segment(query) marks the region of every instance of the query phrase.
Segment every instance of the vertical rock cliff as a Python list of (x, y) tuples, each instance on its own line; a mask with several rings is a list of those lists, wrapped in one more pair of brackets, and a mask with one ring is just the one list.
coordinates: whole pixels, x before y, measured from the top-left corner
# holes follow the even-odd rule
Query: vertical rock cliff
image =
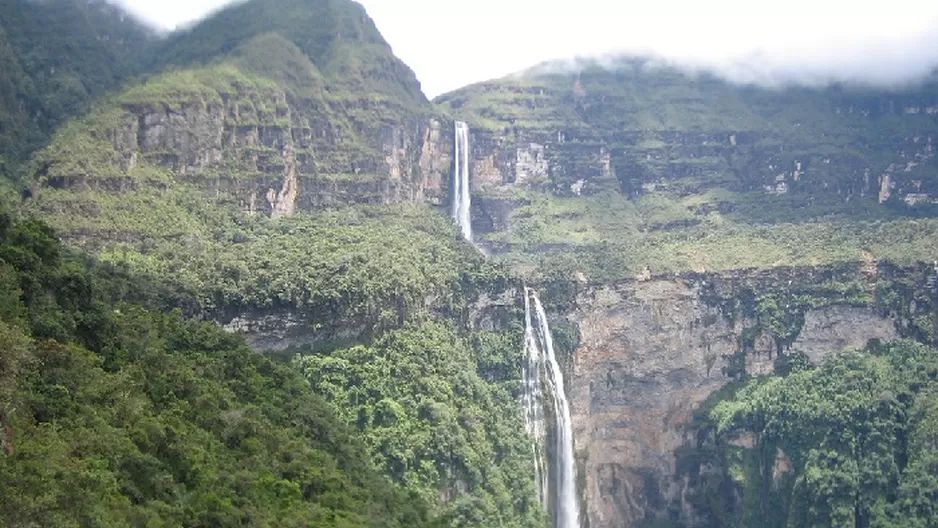
[[(696, 525), (695, 513), (682, 497), (691, 490), (677, 468), (679, 448), (695, 443), (690, 427), (695, 411), (713, 394), (740, 377), (771, 373), (788, 358), (802, 354), (815, 363), (840, 350), (863, 348), (871, 340), (887, 341), (899, 337), (897, 320), (877, 310), (871, 293), (878, 278), (863, 275), (857, 267), (838, 269), (794, 269), (656, 278), (588, 288), (577, 296), (576, 307), (568, 317), (579, 328), (579, 345), (575, 350), (571, 385), (577, 455), (586, 514), (591, 528), (642, 526), (662, 519), (686, 526)], [(847, 291), (835, 284), (852, 284)], [(792, 324), (777, 324), (786, 319)]]
[[(862, 251), (872, 251), (877, 258), (905, 257), (916, 249), (886, 256), (866, 242), (867, 234), (848, 241), (842, 233), (874, 231), (864, 222), (887, 221), (898, 230), (915, 229), (906, 220), (911, 217), (933, 216), (938, 199), (936, 143), (938, 139), (938, 103), (934, 82), (897, 91), (845, 86), (772, 90), (732, 84), (706, 74), (693, 75), (644, 59), (631, 58), (599, 64), (588, 62), (546, 65), (512, 77), (480, 83), (439, 97), (436, 102), (473, 128), (474, 223), (477, 239), (496, 253), (510, 253), (510, 261), (541, 266), (547, 259), (560, 266), (574, 260), (589, 278), (604, 280), (637, 276), (648, 265), (654, 273), (829, 263), (837, 260), (830, 248), (850, 250), (849, 260), (860, 260)], [(811, 239), (822, 240), (827, 250), (805, 250)], [(912, 258), (931, 259), (923, 249)], [(758, 251), (746, 250), (759, 244), (772, 246)], [(929, 237), (922, 237), (919, 248), (927, 247)], [(878, 242), (888, 237), (871, 235)]]

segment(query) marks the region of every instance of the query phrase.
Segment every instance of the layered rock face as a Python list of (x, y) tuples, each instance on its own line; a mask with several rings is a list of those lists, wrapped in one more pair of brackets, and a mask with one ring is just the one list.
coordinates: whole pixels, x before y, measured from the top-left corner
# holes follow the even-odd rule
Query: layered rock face
[(360, 5), (343, 0), (255, 0), (228, 8), (189, 31), (173, 35), (151, 54), (153, 75), (100, 102), (89, 115), (60, 129), (49, 147), (37, 155), (37, 193), (44, 184), (59, 189), (126, 192), (155, 184), (193, 184), (221, 204), (276, 217), (303, 211), (356, 204), (441, 203), (445, 200), (444, 180), (449, 170), (446, 127), (421, 92), (414, 73), (396, 58)]
[[(291, 106), (283, 92), (275, 91), (259, 95), (246, 93), (222, 93), (219, 102), (202, 98), (185, 101), (177, 106), (158, 104), (123, 104), (116, 116), (110, 116), (101, 136), (109, 143), (120, 166), (61, 167), (72, 160), (49, 157), (46, 182), (53, 187), (74, 189), (125, 188), (134, 180), (134, 171), (143, 164), (170, 171), (177, 182), (195, 183), (217, 197), (221, 193), (247, 212), (283, 216), (299, 210), (312, 210), (349, 204), (442, 203), (445, 197), (444, 183), (449, 170), (448, 152), (442, 146), (441, 122), (433, 117), (418, 115), (396, 124), (375, 124), (366, 137), (349, 135), (324, 109), (310, 105)], [(356, 149), (365, 151), (350, 156)]]
[[(518, 188), (546, 192), (558, 197), (576, 197), (615, 192), (634, 197), (660, 192), (677, 199), (700, 195), (694, 213), (701, 218), (712, 211), (729, 212), (737, 206), (729, 192), (760, 196), (766, 207), (788, 207), (791, 196), (804, 197), (806, 203), (864, 201), (916, 207), (938, 201), (936, 146), (938, 139), (938, 97), (932, 85), (898, 92), (843, 88), (774, 90), (736, 86), (703, 74), (694, 77), (647, 61), (631, 60), (604, 69), (590, 63), (531, 71), (525, 75), (479, 84), (443, 96), (436, 101), (473, 126), (474, 190), (491, 201), (516, 201)], [(480, 232), (506, 224), (511, 207), (487, 207), (482, 199), (474, 215)]]
[(708, 397), (745, 372), (752, 375), (771, 373), (780, 354), (804, 353), (813, 363), (836, 351), (865, 347), (870, 339), (887, 341), (898, 337), (895, 321), (878, 315), (872, 307), (831, 297), (817, 309), (798, 310), (802, 320), (796, 337), (777, 335), (755, 316), (741, 313), (728, 317), (726, 303), (713, 300), (790, 289), (832, 280), (829, 270), (776, 270), (759, 273), (738, 273), (654, 279), (591, 288), (577, 296), (577, 307), (569, 317), (580, 329), (580, 344), (576, 350), (570, 386), (581, 493), (590, 528), (641, 526), (650, 521), (669, 519), (687, 527), (695, 525), (694, 512), (681, 498), (688, 492), (686, 480), (676, 477), (677, 448), (694, 441), (688, 429), (695, 411)]
[[(339, 320), (320, 325), (316, 330), (311, 328), (311, 314), (295, 309), (257, 310), (221, 317), (218, 322), (226, 331), (243, 333), (249, 344), (256, 350), (273, 353), (281, 353), (300, 350), (314, 350), (367, 341), (374, 328), (364, 320)], [(454, 319), (464, 319), (461, 323), (474, 330), (485, 332), (503, 332), (511, 329), (512, 324), (517, 322), (521, 295), (516, 288), (511, 287), (500, 291), (482, 292), (468, 304), (466, 313), (457, 316), (447, 311), (438, 300), (431, 297), (425, 298), (425, 306), (441, 316)]]

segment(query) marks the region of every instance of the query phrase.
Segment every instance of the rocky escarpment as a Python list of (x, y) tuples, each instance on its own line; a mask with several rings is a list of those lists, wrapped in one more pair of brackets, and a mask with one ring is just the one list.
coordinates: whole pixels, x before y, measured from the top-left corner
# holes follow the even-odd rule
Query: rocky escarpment
[[(444, 182), (450, 166), (446, 151), (440, 147), (442, 122), (432, 117), (416, 115), (395, 124), (376, 123), (366, 136), (355, 134), (327, 108), (308, 101), (291, 102), (283, 91), (272, 89), (254, 92), (232, 85), (231, 89), (197, 96), (175, 103), (138, 103), (133, 92), (125, 97), (132, 101), (93, 117), (95, 124), (79, 123), (59, 136), (59, 141), (41, 155), (43, 181), (51, 187), (80, 191), (84, 189), (129, 190), (150, 183), (153, 168), (171, 174), (174, 182), (195, 184), (214, 197), (222, 196), (248, 213), (260, 212), (274, 216), (347, 204), (440, 203), (444, 200)], [(72, 146), (65, 144), (78, 136), (105, 149), (108, 163), (81, 162)]]
[(444, 131), (450, 128), (427, 101), (412, 71), (396, 58), (360, 5), (344, 0), (258, 0), (233, 5), (188, 31), (175, 33), (153, 51), (149, 66), (155, 73), (101, 101), (89, 115), (58, 130), (50, 146), (36, 156), (34, 195), (47, 188), (80, 192), (128, 193), (147, 188), (186, 185), (202, 192), (215, 203), (247, 212), (277, 216), (350, 204), (443, 203), (450, 164)]
[[(243, 334), (253, 349), (271, 353), (287, 353), (299, 351), (317, 351), (364, 342), (373, 337), (375, 330), (374, 322), (365, 317), (334, 319), (311, 310), (285, 309), (247, 310), (220, 317), (218, 322), (229, 332)], [(518, 288), (504, 287), (480, 293), (468, 302), (462, 311), (455, 313), (448, 309), (441, 300), (431, 296), (424, 299), (423, 306), (444, 318), (456, 319), (469, 330), (487, 332), (504, 332), (510, 330), (513, 322), (519, 321), (520, 299)]]
[(896, 92), (845, 88), (772, 90), (735, 86), (706, 75), (692, 76), (642, 60), (629, 60), (605, 69), (592, 64), (531, 70), (527, 74), (471, 86), (440, 97), (436, 102), (473, 126), (473, 191), (479, 198), (472, 217), (480, 235), (510, 223), (520, 205), (529, 204), (540, 193), (571, 199), (614, 193), (635, 200), (648, 195), (677, 204), (671, 218), (650, 218), (645, 227), (649, 231), (701, 224), (710, 213), (732, 214), (751, 223), (790, 217), (793, 208), (802, 216), (822, 216), (849, 203), (886, 204), (897, 210), (927, 206), (938, 201), (936, 145), (938, 141), (938, 100), (932, 85)]
[[(590, 527), (642, 526), (657, 521), (671, 521), (677, 526), (704, 526), (707, 521), (686, 497), (700, 492), (682, 467), (681, 451), (695, 445), (694, 415), (706, 401), (729, 384), (747, 377), (783, 371), (793, 361), (821, 362), (831, 354), (905, 336), (932, 339), (936, 330), (938, 272), (931, 265), (908, 270), (885, 264), (866, 263), (836, 266), (652, 277), (605, 285), (548, 284), (540, 291), (554, 301), (552, 329), (559, 348), (570, 353), (568, 392), (572, 406), (581, 503)], [(256, 312), (241, 314), (227, 325), (230, 331), (244, 331), (255, 347), (271, 351), (321, 350), (362, 339), (368, 332), (368, 325), (317, 325), (320, 320), (300, 312)], [(470, 300), (460, 314), (439, 311), (442, 316), (461, 320), (470, 329), (490, 332), (517, 329), (520, 305), (517, 291), (510, 287), (484, 292)], [(436, 311), (434, 299), (427, 298), (424, 305)]]
[[(907, 317), (928, 319), (927, 301), (888, 294), (892, 287), (883, 285), (905, 273), (894, 269), (845, 266), (834, 269), (778, 269), (769, 271), (666, 277), (587, 288), (576, 296), (576, 307), (568, 317), (579, 329), (580, 337), (572, 369), (571, 396), (583, 507), (591, 528), (634, 526), (668, 520), (683, 526), (698, 526), (699, 519), (684, 497), (692, 491), (686, 477), (677, 475), (678, 449), (695, 441), (689, 427), (695, 410), (709, 397), (735, 379), (775, 371), (796, 355), (818, 363), (829, 353), (866, 346), (870, 340), (888, 341), (908, 332)], [(884, 309), (884, 304), (895, 304), (900, 310)]]

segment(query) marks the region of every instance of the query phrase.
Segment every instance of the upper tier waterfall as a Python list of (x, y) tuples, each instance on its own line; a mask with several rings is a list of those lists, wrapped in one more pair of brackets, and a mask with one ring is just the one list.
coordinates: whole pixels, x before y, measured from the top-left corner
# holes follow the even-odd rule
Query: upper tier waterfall
[[(536, 292), (529, 288), (525, 288), (525, 350), (527, 359), (523, 374), (524, 391), (523, 395), (524, 415), (528, 433), (533, 437), (536, 478), (540, 500), (545, 507), (553, 507), (554, 528), (580, 528), (573, 445), (572, 419), (564, 384), (563, 374), (557, 361), (545, 311)], [(552, 409), (552, 430), (554, 442), (551, 450), (547, 444), (548, 432), (545, 426), (544, 399), (545, 394), (549, 399)], [(553, 479), (552, 486), (548, 486), (548, 469)]]
[(469, 144), (469, 128), (466, 123), (456, 121), (455, 128), (454, 163), (452, 195), (452, 217), (460, 227), (465, 239), (472, 241), (471, 216), (470, 212), (471, 202), (469, 184), (469, 161), (470, 157)]

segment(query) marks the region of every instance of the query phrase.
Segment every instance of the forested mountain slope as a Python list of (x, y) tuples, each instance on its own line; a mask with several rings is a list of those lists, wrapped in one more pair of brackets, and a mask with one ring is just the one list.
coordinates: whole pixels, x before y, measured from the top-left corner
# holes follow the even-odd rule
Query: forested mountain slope
[[(440, 127), (412, 72), (394, 56), (360, 6), (351, 2), (308, 0), (288, 2), (254, 1), (233, 6), (186, 32), (172, 35), (155, 47), (137, 79), (97, 100), (87, 113), (58, 128), (50, 144), (31, 158), (27, 199), (18, 213), (46, 218), (70, 245), (86, 248), (104, 265), (125, 269), (172, 296), (157, 309), (177, 306), (184, 316), (215, 320), (248, 331), (251, 343), (305, 355), (293, 365), (257, 367), (302, 373), (318, 394), (331, 394), (328, 409), (355, 433), (342, 447), (381, 472), (388, 488), (365, 500), (357, 494), (372, 484), (346, 483), (343, 466), (326, 458), (290, 462), (275, 443), (291, 450), (304, 440), (275, 439), (280, 424), (302, 420), (305, 409), (283, 408), (271, 417), (258, 410), (250, 427), (265, 434), (250, 444), (254, 460), (238, 451), (206, 454), (219, 461), (217, 500), (203, 505), (220, 516), (202, 515), (197, 490), (189, 480), (175, 485), (158, 510), (136, 511), (134, 519), (167, 518), (165, 522), (227, 525), (278, 520), (334, 526), (431, 521), (457, 526), (537, 526), (544, 520), (528, 476), (532, 471), (517, 394), (520, 375), (520, 339), (510, 277), (461, 240), (447, 219), (422, 204), (442, 201), (447, 163), (438, 150)], [(190, 357), (195, 374), (180, 383), (196, 394), (241, 381), (224, 367), (240, 350), (238, 340), (212, 334), (222, 343), (201, 353), (169, 334), (153, 354), (180, 354), (180, 376), (187, 376)], [(240, 472), (266, 486), (255, 503), (224, 493)], [(299, 475), (280, 476), (289, 462), (292, 471), (339, 472), (306, 493)], [(116, 374), (147, 368), (145, 348), (112, 368)], [(256, 320), (293, 328), (265, 341)], [(320, 517), (314, 493), (335, 498)], [(193, 413), (191, 420), (208, 420), (215, 407)], [(145, 319), (141, 332), (163, 340)], [(119, 467), (104, 461), (102, 479)], [(9, 471), (26, 471), (20, 459), (14, 459)], [(107, 499), (121, 505), (119, 486)], [(90, 363), (104, 353), (91, 348)], [(274, 383), (294, 391), (290, 380)], [(207, 368), (216, 378), (199, 378)], [(355, 477), (370, 479), (370, 468)]]
[(179, 313), (161, 312), (175, 295), (119, 268), (98, 263), (62, 248), (49, 228), (35, 220), (13, 221), (6, 212), (0, 213), (0, 351), (0, 479), (0, 522), (5, 526), (384, 526), (418, 526), (428, 520), (427, 505), (414, 494), (390, 485), (371, 463), (362, 442), (296, 372), (249, 349), (240, 337), (230, 336), (211, 324), (184, 321)]
[(0, 158), (4, 159), (9, 170), (25, 160), (30, 153), (44, 144), (55, 129), (68, 119), (89, 109), (92, 102), (140, 71), (156, 38), (155, 33), (122, 10), (103, 0), (85, 1), (38, 1), (4, 0), (0, 4), (0, 102)]
[[(938, 386), (938, 350), (914, 342), (902, 341), (887, 345), (877, 344), (866, 351), (842, 355), (817, 369), (795, 364), (787, 377), (770, 377), (732, 388), (733, 395), (709, 412), (716, 427), (700, 435), (710, 435), (695, 468), (688, 469), (705, 482), (703, 490), (726, 486), (738, 493), (741, 507), (736, 514), (725, 505), (700, 503), (718, 524), (748, 526), (934, 526), (938, 507), (938, 409), (935, 391)], [(727, 472), (708, 475), (701, 465), (720, 457)]]
[(372, 98), (372, 103), (401, 106), (405, 109), (427, 107), (427, 101), (413, 72), (395, 56), (365, 11), (358, 3), (342, 0), (263, 0), (243, 3), (224, 10), (190, 30), (170, 38), (156, 54), (155, 64), (183, 66), (214, 61), (258, 37), (273, 32), (297, 46), (300, 50), (333, 85), (326, 88), (351, 100)]
[[(743, 526), (791, 521), (792, 526), (882, 525), (907, 519), (929, 526), (934, 349), (910, 342), (880, 343), (902, 337), (933, 345), (938, 334), (937, 197), (938, 92), (932, 83), (893, 92), (847, 86), (766, 90), (636, 60), (543, 67), (427, 101), (413, 72), (395, 56), (361, 6), (348, 0), (250, 0), (233, 4), (193, 27), (157, 40), (118, 10), (98, 2), (0, 0), (0, 150), (19, 172), (4, 171), (5, 187), (24, 199), (0, 224), (0, 422), (3, 432), (1, 516), (10, 525), (219, 525), (534, 527), (550, 522), (536, 494), (534, 459), (521, 405), (525, 334), (524, 287), (534, 286), (543, 298), (570, 398), (582, 516), (592, 526)], [(449, 218), (455, 117), (469, 125), (475, 242), (495, 253), (490, 259), (463, 238)], [(848, 452), (859, 443), (872, 446), (869, 457)]]

